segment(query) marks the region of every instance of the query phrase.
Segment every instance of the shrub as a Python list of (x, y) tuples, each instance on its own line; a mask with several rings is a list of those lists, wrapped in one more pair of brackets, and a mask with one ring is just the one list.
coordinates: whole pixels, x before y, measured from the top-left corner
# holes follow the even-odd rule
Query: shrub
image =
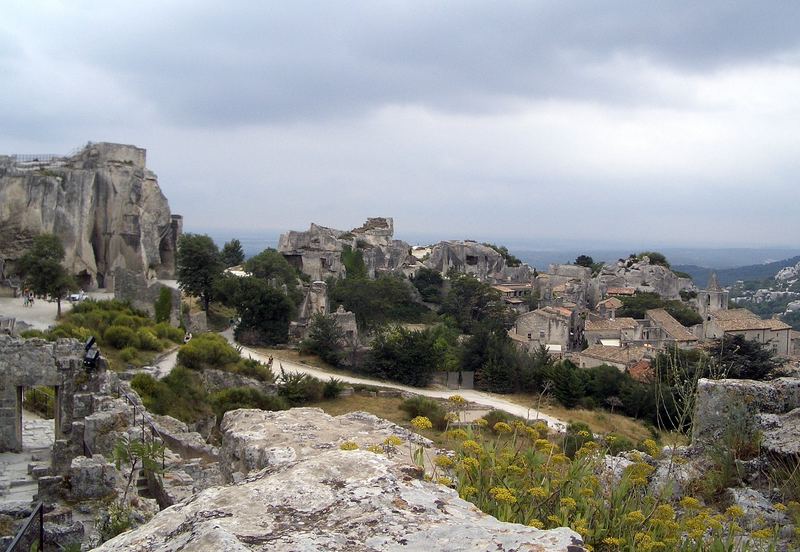
[(178, 353), (178, 363), (188, 368), (198, 370), (206, 367), (215, 368), (222, 368), (226, 365), (237, 362), (239, 358), (239, 354), (222, 335), (207, 333), (195, 337), (181, 347)]
[(179, 365), (160, 381), (147, 374), (137, 374), (131, 381), (131, 387), (139, 393), (146, 408), (151, 412), (162, 415), (169, 415), (187, 423), (193, 423), (212, 414), (212, 410), (209, 403), (209, 395), (203, 386), (202, 382), (196, 373)]
[(409, 420), (420, 416), (428, 418), (436, 429), (443, 430), (447, 427), (446, 411), (440, 403), (434, 399), (422, 396), (417, 396), (404, 400), (399, 407), (408, 414)]
[(627, 438), (614, 433), (609, 433), (604, 437), (604, 441), (608, 449), (608, 454), (612, 455), (616, 455), (624, 451), (627, 451), (635, 449), (634, 443)]
[(318, 379), (308, 375), (297, 372), (286, 372), (282, 370), (278, 382), (278, 393), (292, 405), (298, 405), (306, 403), (319, 401), (323, 395), (323, 383)]
[(227, 411), (242, 408), (255, 408), (263, 410), (286, 410), (289, 406), (286, 400), (279, 396), (267, 395), (257, 389), (246, 387), (235, 388), (225, 389), (212, 394), (210, 400), (213, 409), (217, 418), (217, 425), (221, 422), (222, 418)]
[(120, 351), (120, 359), (124, 362), (133, 362), (137, 358), (138, 354), (138, 350), (133, 347), (126, 347)]
[(567, 430), (563, 438), (562, 446), (565, 454), (572, 459), (578, 450), (586, 443), (593, 440), (593, 434), (590, 427), (586, 424), (581, 422), (575, 422), (568, 424)]
[(175, 343), (183, 343), (184, 331), (179, 328), (176, 328), (165, 322), (161, 322), (152, 327), (158, 338), (167, 339)]
[(336, 399), (340, 395), (343, 390), (345, 386), (343, 382), (336, 378), (331, 377), (329, 381), (325, 382), (323, 389), (323, 397), (326, 399)]
[(103, 334), (103, 338), (106, 343), (117, 349), (122, 349), (126, 347), (138, 347), (138, 340), (134, 331), (129, 327), (113, 325), (108, 328)]
[(268, 367), (261, 363), (253, 359), (241, 359), (238, 363), (230, 367), (230, 371), (237, 374), (253, 378), (266, 383), (272, 383), (275, 379), (274, 375)]
[(35, 338), (46, 339), (46, 333), (41, 330), (32, 329), (28, 330), (20, 331), (20, 337), (27, 339), (31, 338)]
[(154, 302), (155, 317), (156, 323), (169, 322), (172, 305), (172, 290), (165, 286), (160, 289), (158, 299)]
[(158, 351), (162, 350), (162, 344), (158, 337), (148, 328), (138, 328), (136, 333), (139, 343), (139, 348), (150, 351)]

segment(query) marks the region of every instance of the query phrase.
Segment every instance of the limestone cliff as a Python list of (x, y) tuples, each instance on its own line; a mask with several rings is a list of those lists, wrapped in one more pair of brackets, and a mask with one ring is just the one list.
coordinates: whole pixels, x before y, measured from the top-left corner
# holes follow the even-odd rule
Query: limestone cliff
[(629, 259), (620, 261), (615, 265), (605, 265), (600, 272), (593, 280), (594, 301), (598, 301), (604, 298), (608, 288), (620, 288), (629, 287), (641, 292), (655, 292), (665, 299), (679, 299), (681, 290), (694, 288), (691, 279), (680, 277), (666, 267), (650, 263), (649, 258), (645, 257), (640, 260)]
[(417, 263), (410, 253), (410, 246), (405, 242), (393, 239), (393, 218), (370, 218), (360, 227), (347, 231), (329, 228), (312, 223), (307, 232), (290, 231), (280, 236), (278, 249), (291, 264), (315, 280), (324, 280), (328, 277), (343, 277), (346, 271), (340, 256), (346, 247), (361, 251), (368, 273), (372, 277), (381, 272), (388, 272), (401, 269), (408, 263)]
[(54, 233), (62, 239), (66, 253), (65, 262), (69, 270), (76, 275), (82, 287), (111, 286), (115, 268), (123, 268), (164, 278), (174, 277), (176, 241), (181, 231), (181, 217), (171, 214), (168, 202), (158, 184), (156, 175), (145, 167), (145, 150), (134, 146), (106, 143), (88, 144), (76, 156), (29, 161), (13, 157), (0, 157), (0, 267), (5, 266), (5, 277), (13, 272), (14, 262), (22, 256), (35, 236), (44, 233)]
[(499, 252), (488, 246), (472, 241), (453, 240), (440, 242), (432, 246), (430, 257), (424, 261), (425, 266), (444, 275), (453, 269), (460, 273), (471, 274), (483, 282), (493, 283), (514, 282), (529, 283), (533, 278), (533, 271), (526, 263), (516, 267), (507, 266), (505, 259)]

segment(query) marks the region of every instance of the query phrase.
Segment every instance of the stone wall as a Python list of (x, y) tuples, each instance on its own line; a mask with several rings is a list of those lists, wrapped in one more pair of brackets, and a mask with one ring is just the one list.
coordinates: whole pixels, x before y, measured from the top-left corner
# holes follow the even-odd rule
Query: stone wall
[(21, 420), (21, 405), (22, 387), (51, 386), (56, 388), (57, 401), (56, 418), (56, 436), (69, 433), (71, 429), (77, 377), (84, 372), (83, 362), (84, 346), (76, 340), (67, 339), (50, 342), (40, 339), (22, 340), (0, 334), (0, 451), (19, 451), (22, 447)]

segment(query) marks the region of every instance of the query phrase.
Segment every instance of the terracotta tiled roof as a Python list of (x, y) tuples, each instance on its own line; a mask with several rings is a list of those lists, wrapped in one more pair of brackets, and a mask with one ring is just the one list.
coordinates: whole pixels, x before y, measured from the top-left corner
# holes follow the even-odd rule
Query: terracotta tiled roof
[(608, 319), (587, 319), (585, 326), (585, 332), (596, 331), (604, 331), (630, 329), (634, 329), (637, 327), (637, 323), (633, 318), (621, 317), (622, 318)]
[(608, 309), (617, 309), (622, 308), (623, 304), (621, 300), (616, 297), (611, 297), (599, 302), (596, 307), (598, 309), (602, 306)]
[(698, 341), (698, 339), (664, 309), (652, 309), (647, 311), (647, 315), (654, 323), (663, 328), (670, 338), (680, 342), (693, 341)]
[(654, 371), (649, 361), (644, 359), (642, 359), (628, 368), (628, 372), (633, 380), (645, 383), (652, 381), (654, 375)]
[(721, 329), (726, 332), (750, 330), (770, 330), (775, 331), (791, 329), (791, 326), (779, 320), (773, 319), (764, 320), (759, 317), (747, 309), (733, 309), (718, 311), (712, 314), (714, 323)]
[(606, 291), (607, 295), (618, 295), (631, 296), (635, 294), (635, 288), (631, 287), (609, 287)]
[(621, 364), (627, 364), (640, 361), (645, 355), (647, 348), (634, 346), (628, 347), (607, 347), (600, 345), (594, 345), (579, 353), (581, 357), (585, 356), (600, 360)]

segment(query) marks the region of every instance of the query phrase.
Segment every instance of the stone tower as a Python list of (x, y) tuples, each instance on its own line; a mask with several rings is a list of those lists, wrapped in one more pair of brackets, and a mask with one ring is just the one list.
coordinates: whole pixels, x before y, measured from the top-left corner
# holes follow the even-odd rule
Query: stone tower
[(711, 314), (718, 311), (728, 309), (729, 292), (723, 289), (719, 284), (716, 273), (712, 272), (710, 276), (709, 281), (705, 289), (699, 291), (697, 296), (698, 308), (700, 314), (706, 322), (710, 320)]

